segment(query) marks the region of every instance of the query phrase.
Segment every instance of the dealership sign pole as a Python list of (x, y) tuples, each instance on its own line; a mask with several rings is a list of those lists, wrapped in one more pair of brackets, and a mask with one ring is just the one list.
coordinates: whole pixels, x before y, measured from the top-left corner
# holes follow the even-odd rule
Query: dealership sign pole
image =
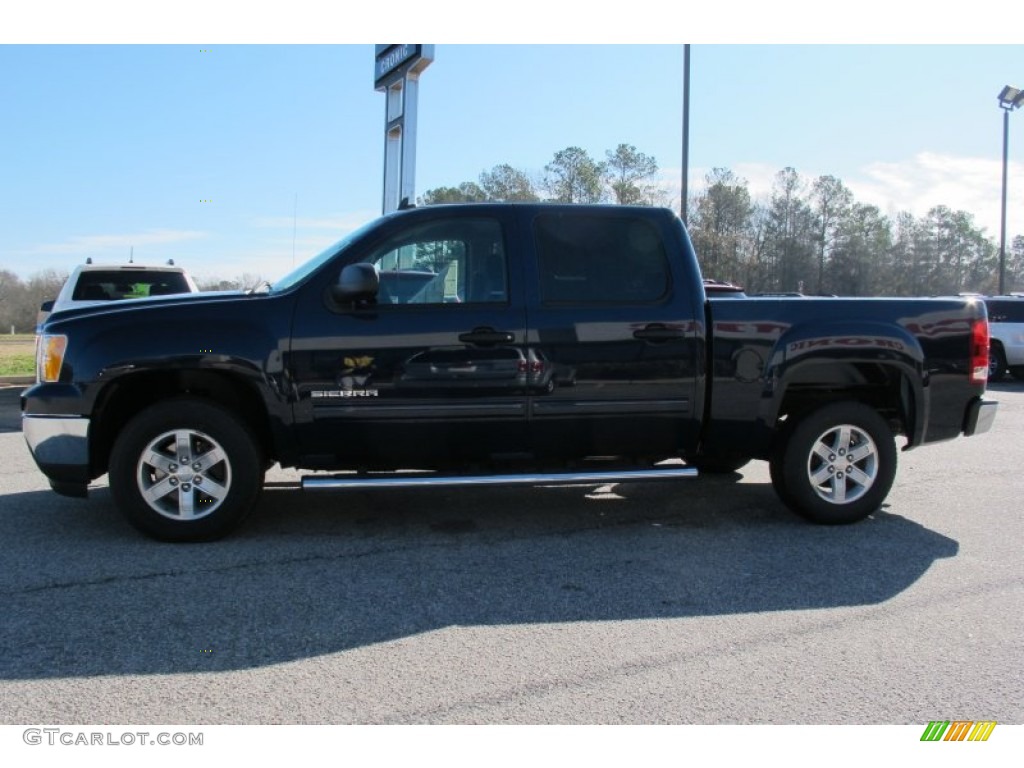
[(421, 73), (433, 60), (433, 45), (413, 44), (377, 44), (375, 50), (374, 85), (376, 90), (386, 92), (384, 173), (382, 212), (386, 214), (415, 201), (415, 158), (418, 82)]

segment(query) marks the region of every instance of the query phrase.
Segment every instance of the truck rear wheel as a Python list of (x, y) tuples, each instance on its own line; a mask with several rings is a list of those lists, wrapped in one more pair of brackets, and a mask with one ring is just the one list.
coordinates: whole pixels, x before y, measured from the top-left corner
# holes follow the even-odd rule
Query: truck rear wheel
[(773, 484), (781, 500), (799, 515), (819, 524), (848, 524), (864, 519), (879, 508), (890, 490), (895, 477), (897, 463), (895, 438), (887, 422), (872, 408), (857, 402), (842, 402), (824, 406), (808, 414), (789, 430), (771, 462)]
[(246, 427), (230, 412), (208, 401), (192, 398), (178, 398), (149, 407), (131, 420), (115, 441), (109, 465), (110, 488), (116, 504), (132, 525), (152, 537), (167, 541), (204, 541), (219, 538), (238, 526), (253, 508), (263, 483), (263, 462), (256, 440)]

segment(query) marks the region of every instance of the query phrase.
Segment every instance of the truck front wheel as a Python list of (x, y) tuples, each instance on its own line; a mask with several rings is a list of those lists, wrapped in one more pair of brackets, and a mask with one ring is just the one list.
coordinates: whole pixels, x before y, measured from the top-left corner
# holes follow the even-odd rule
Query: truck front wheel
[(255, 438), (234, 415), (211, 402), (194, 398), (179, 398), (155, 405), (143, 411), (130, 421), (115, 441), (109, 465), (110, 488), (116, 504), (134, 526), (152, 537), (167, 541), (200, 541), (218, 539), (240, 524), (252, 509), (262, 487), (263, 461)]
[(842, 402), (824, 406), (810, 413), (790, 429), (772, 460), (772, 480), (779, 498), (799, 515), (819, 524), (848, 524), (864, 519), (879, 508), (890, 490), (896, 474), (897, 456), (894, 435), (886, 421), (872, 408), (857, 402)]

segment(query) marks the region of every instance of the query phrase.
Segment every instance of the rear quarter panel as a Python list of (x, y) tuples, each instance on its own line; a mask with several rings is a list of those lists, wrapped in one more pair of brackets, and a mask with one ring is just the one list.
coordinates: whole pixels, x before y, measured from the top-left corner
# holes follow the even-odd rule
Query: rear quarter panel
[(754, 299), (709, 301), (711, 333), (710, 403), (705, 426), (705, 447), (723, 449), (730, 445), (748, 445), (752, 456), (764, 458), (770, 449), (787, 394), (799, 386), (827, 398), (847, 388), (861, 386), (859, 371), (883, 369), (900, 373), (909, 419), (907, 427), (909, 446), (955, 437), (961, 432), (966, 403), (983, 392), (983, 387), (969, 383), (968, 376), (972, 319), (983, 315), (984, 309), (977, 301), (961, 299)]

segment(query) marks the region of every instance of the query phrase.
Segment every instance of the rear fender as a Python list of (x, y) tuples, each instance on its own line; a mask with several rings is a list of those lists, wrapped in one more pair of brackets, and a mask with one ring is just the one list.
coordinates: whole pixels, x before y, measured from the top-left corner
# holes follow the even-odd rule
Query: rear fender
[(843, 399), (844, 390), (862, 389), (874, 383), (863, 378), (866, 371), (884, 370), (888, 376), (899, 375), (899, 409), (906, 428), (909, 447), (921, 443), (927, 418), (927, 377), (921, 345), (913, 335), (899, 325), (851, 319), (820, 323), (805, 323), (794, 326), (780, 336), (766, 366), (760, 417), (766, 426), (773, 427), (781, 416), (787, 393), (798, 387), (816, 391), (831, 400)]

